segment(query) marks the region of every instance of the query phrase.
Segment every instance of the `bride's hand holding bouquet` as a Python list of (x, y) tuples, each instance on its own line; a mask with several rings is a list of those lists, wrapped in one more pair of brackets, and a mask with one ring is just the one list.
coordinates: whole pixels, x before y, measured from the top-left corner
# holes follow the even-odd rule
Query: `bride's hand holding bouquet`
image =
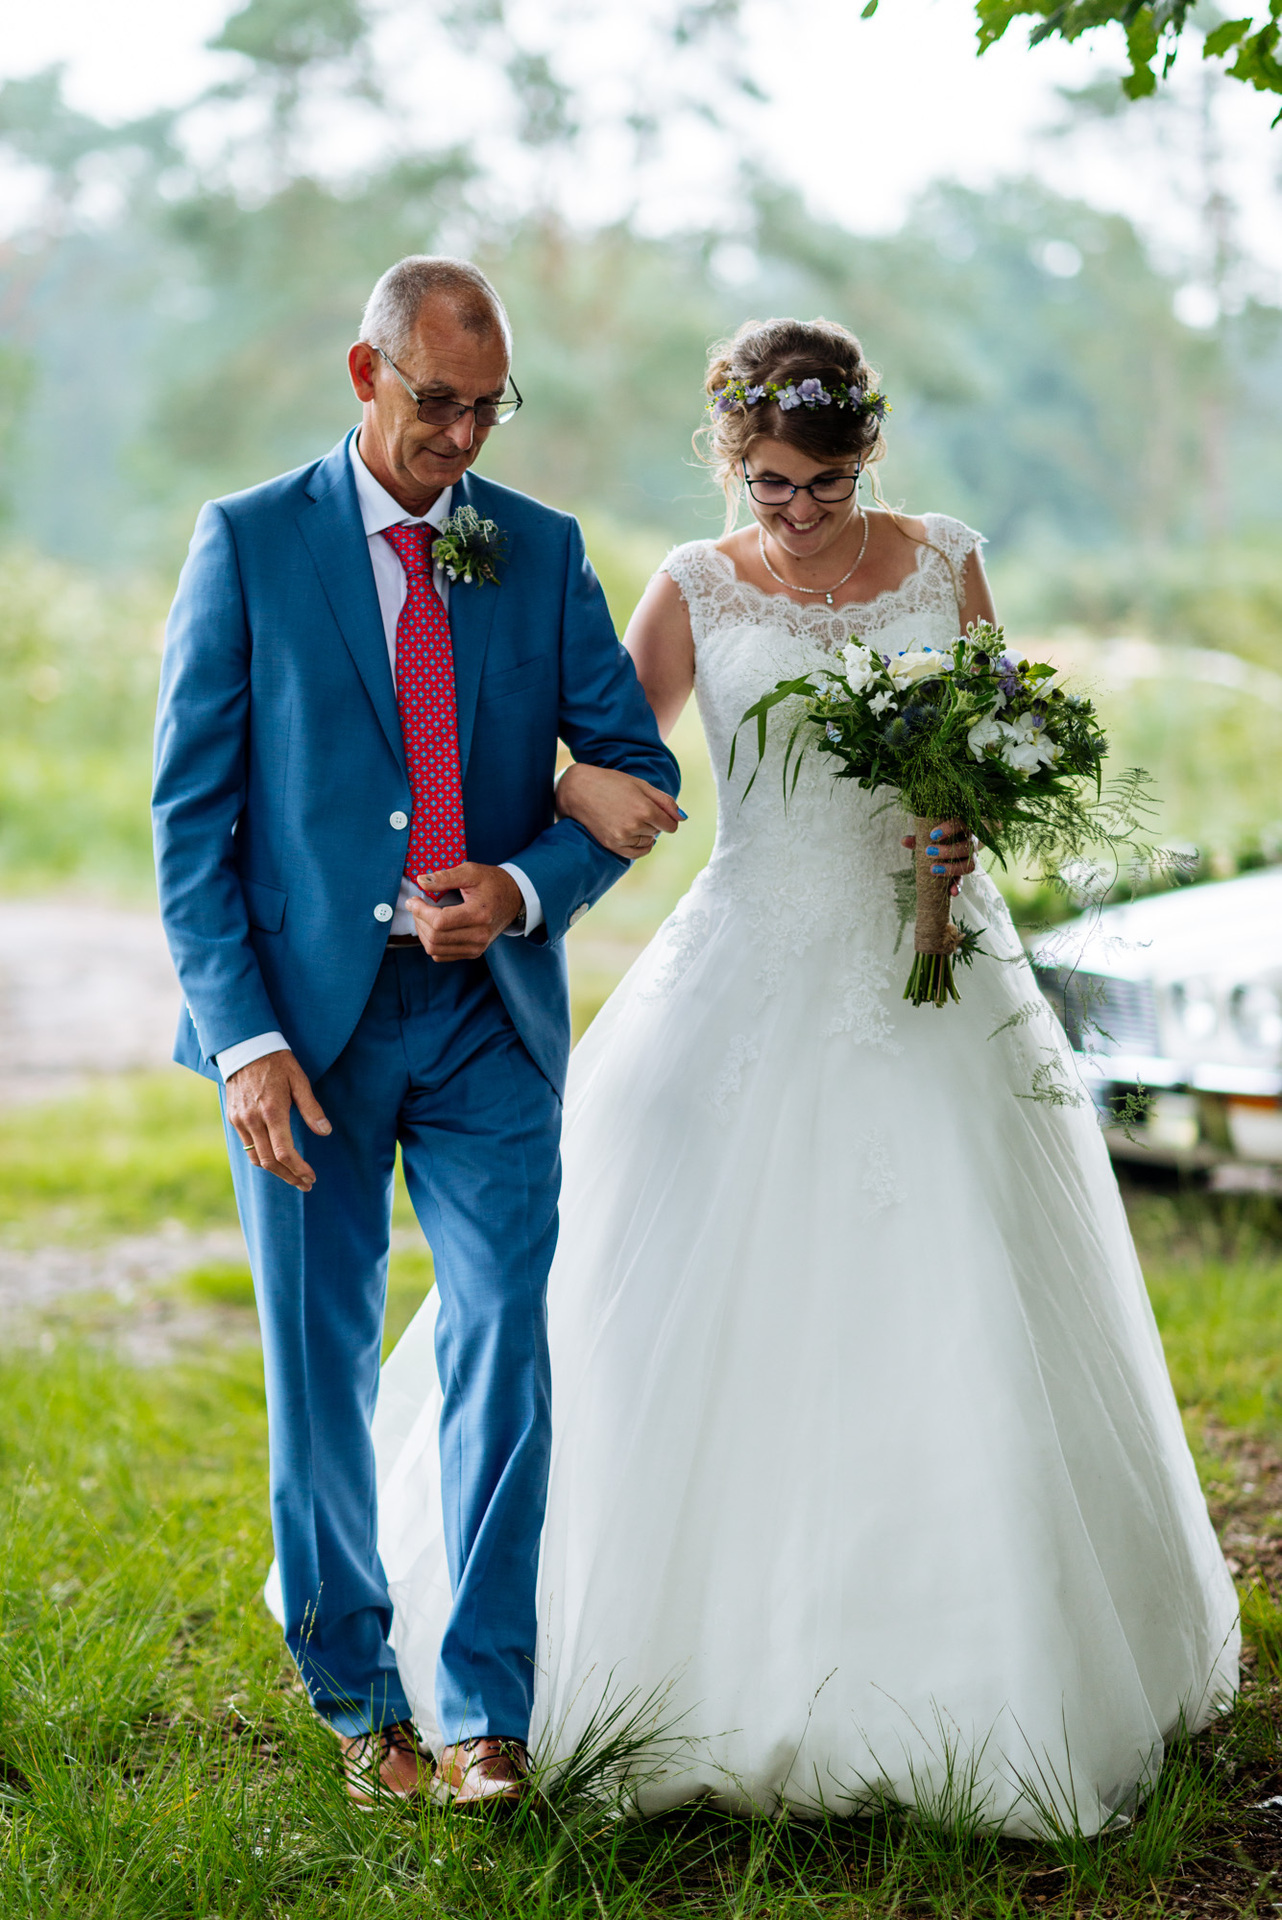
[(841, 664), (777, 685), (743, 715), (757, 724), (758, 764), (744, 797), (761, 769), (771, 709), (799, 695), (805, 703), (789, 734), (784, 757), (784, 787), (795, 786), (803, 755), (810, 749), (833, 757), (835, 777), (855, 779), (864, 790), (895, 790), (914, 819), (915, 953), (904, 996), (917, 1006), (957, 1000), (954, 964), (972, 962), (983, 931), (956, 926), (949, 915), (959, 862), (954, 838), (973, 834), (1005, 866), (1011, 858), (1032, 853), (1043, 866), (1097, 834), (1102, 767), (1107, 742), (1090, 700), (1059, 687), (1053, 665), (1016, 658), (1007, 650), (1001, 629), (980, 621), (948, 651), (914, 645), (891, 656), (854, 636), (837, 658)]

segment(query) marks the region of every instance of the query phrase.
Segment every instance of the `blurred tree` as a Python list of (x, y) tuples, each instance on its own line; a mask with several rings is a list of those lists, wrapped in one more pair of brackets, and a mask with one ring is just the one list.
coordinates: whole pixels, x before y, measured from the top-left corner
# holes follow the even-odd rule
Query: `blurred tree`
[(18, 485), (20, 435), (25, 409), (25, 397), (32, 384), (34, 372), (31, 356), (18, 347), (0, 341), (0, 528), (11, 522), (21, 489)]
[[(1189, 482), (1202, 446), (1201, 398), (1213, 368), (1213, 347), (1172, 313), (1172, 285), (1154, 268), (1130, 224), (1025, 181), (982, 194), (957, 187), (936, 188), (922, 199), (901, 232), (888, 238), (854, 239), (841, 228), (809, 220), (796, 198), (765, 187), (757, 191), (761, 254), (793, 269), (790, 305), (816, 300), (840, 318), (851, 318), (880, 366), (894, 403), (886, 484), (913, 503), (944, 498), (1006, 547), (1164, 542), (1190, 534), (1197, 503)], [(1282, 315), (1261, 332), (1282, 347)], [(1255, 511), (1277, 512), (1277, 485)], [(1240, 356), (1256, 355), (1265, 340), (1248, 346), (1243, 328)]]
[[(29, 406), (30, 431), (10, 430), (24, 470), (17, 525), (51, 550), (98, 561), (177, 557), (199, 501), (314, 457), (355, 417), (342, 361), (370, 283), (390, 260), (420, 249), (471, 250), (494, 274), (512, 308), (526, 409), (485, 451), (486, 470), (561, 504), (664, 537), (715, 528), (720, 510), (690, 460), (707, 342), (747, 312), (824, 310), (857, 326), (895, 402), (886, 484), (895, 498), (965, 513), (1007, 550), (1162, 544), (1200, 532), (1209, 401), (1219, 410), (1224, 531), (1238, 532), (1282, 512), (1278, 312), (1250, 301), (1212, 337), (1174, 317), (1175, 281), (1153, 266), (1132, 226), (1025, 182), (982, 194), (946, 187), (925, 196), (899, 234), (867, 239), (811, 217), (797, 196), (747, 178), (738, 229), (644, 238), (624, 222), (582, 233), (543, 208), (501, 210), (481, 160), (467, 148), (405, 148), (344, 178), (322, 177), (286, 139), (279, 167), (245, 171), (258, 147), (233, 126), (224, 158), (192, 165), (179, 115), (105, 129), (66, 107), (54, 72), (0, 91), (0, 140), (46, 178), (49, 198), (32, 231), (0, 257), (0, 305), (15, 354), (6, 390)], [(247, 63), (235, 86), (288, 133), (317, 89), (369, 89), (377, 66), (369, 12), (356, 0), (252, 0), (229, 19), (219, 42)], [(537, 50), (514, 38), (501, 0), (480, 0), (437, 21), (468, 58), (490, 69)], [(674, 50), (726, 28), (731, 3), (683, 9), (662, 0), (658, 23)], [(528, 139), (575, 143), (582, 101), (548, 93)], [(66, 511), (66, 448), (95, 479)], [(82, 197), (106, 167), (115, 196), (106, 213)]]

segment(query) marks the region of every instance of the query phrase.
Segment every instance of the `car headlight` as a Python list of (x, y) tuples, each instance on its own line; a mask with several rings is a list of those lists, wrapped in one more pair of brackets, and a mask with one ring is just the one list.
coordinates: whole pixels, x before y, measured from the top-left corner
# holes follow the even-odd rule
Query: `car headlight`
[(1173, 1014), (1186, 1037), (1195, 1041), (1205, 1041), (1213, 1034), (1219, 1023), (1219, 1008), (1213, 991), (1207, 983), (1198, 981), (1177, 982), (1170, 988), (1170, 1001)]
[(1282, 1044), (1282, 998), (1274, 987), (1260, 982), (1238, 985), (1229, 998), (1229, 1017), (1236, 1037), (1248, 1047), (1273, 1052)]

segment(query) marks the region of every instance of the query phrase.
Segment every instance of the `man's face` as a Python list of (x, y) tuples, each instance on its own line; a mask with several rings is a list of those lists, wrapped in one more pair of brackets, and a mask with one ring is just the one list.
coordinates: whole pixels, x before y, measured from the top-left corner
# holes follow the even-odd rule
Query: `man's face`
[[(473, 462), (491, 429), (477, 427), (471, 411), (446, 427), (419, 422), (415, 403), (390, 366), (372, 347), (362, 341), (349, 350), (349, 372), (363, 411), (358, 450), (368, 469), (407, 511), (424, 513), (443, 489), (456, 483)], [(482, 400), (497, 401), (505, 388), (509, 370), (509, 353), (499, 329), (482, 335), (464, 328), (449, 298), (434, 298), (422, 305), (410, 343), (395, 358), (406, 381), (422, 397), (442, 397), (470, 406)]]

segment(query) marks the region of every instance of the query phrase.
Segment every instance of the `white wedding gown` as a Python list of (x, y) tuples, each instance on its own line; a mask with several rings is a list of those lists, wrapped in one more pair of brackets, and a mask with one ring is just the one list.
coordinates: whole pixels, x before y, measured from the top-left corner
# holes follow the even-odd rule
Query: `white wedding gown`
[[(905, 817), (810, 758), (786, 808), (780, 776), (782, 714), (752, 793), (740, 803), (757, 748), (745, 729), (733, 781), (726, 776), (734, 728), (752, 700), (859, 631), (887, 650), (956, 636), (953, 573), (978, 537), (953, 519), (927, 517), (932, 541), (904, 586), (859, 608), (802, 607), (744, 584), (708, 542), (680, 547), (664, 562), (691, 610), (700, 711), (718, 781), (719, 827), (711, 861), (608, 1002), (573, 1056), (566, 1107), (563, 1227), (549, 1292), (556, 1434), (540, 1578), (540, 1657), (532, 1741), (545, 1759), (567, 1755), (603, 1702), (643, 1702), (677, 1738), (656, 1738), (633, 1798), (647, 1812), (705, 1795), (730, 1808), (850, 1811), (880, 1794), (942, 1816), (975, 1807), (1010, 1834), (1041, 1831), (1049, 1810), (1089, 1832), (1135, 1801), (1180, 1725), (1200, 1725), (1236, 1688), (1236, 1598), (1205, 1509), (1094, 1109), (1030, 1098), (1039, 1066), (1072, 1087), (1072, 1056), (1037, 990), (999, 893), (983, 874), (966, 881), (959, 906), (991, 954), (960, 975), (961, 1005), (913, 1008), (901, 999), (912, 935), (899, 947), (894, 887)], [(381, 1482), (380, 1545), (394, 1603), (397, 1662), (422, 1729), (433, 1738), (433, 1671), (448, 1598), (436, 1451), (438, 1406), (430, 1297), (385, 1366), (375, 1431)]]

